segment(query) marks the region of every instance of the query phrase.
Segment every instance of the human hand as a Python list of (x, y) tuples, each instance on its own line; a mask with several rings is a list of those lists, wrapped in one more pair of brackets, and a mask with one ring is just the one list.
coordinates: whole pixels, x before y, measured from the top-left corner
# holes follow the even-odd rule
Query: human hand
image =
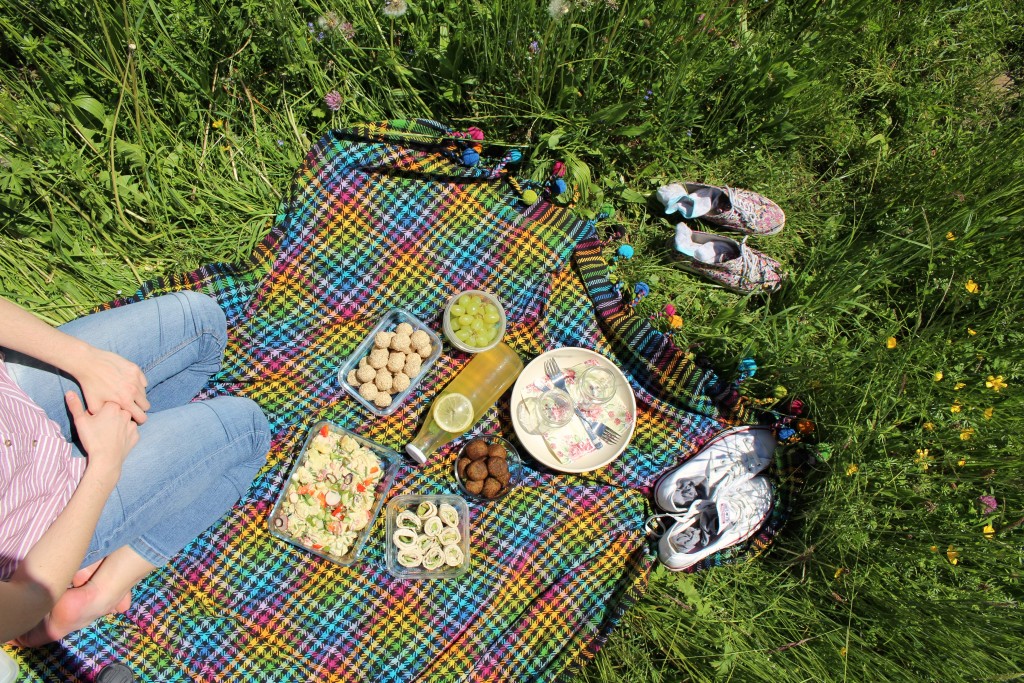
[(95, 415), (101, 411), (106, 403), (113, 403), (129, 413), (132, 419), (139, 425), (146, 421), (146, 411), (151, 407), (145, 392), (147, 384), (146, 377), (138, 366), (117, 354), (100, 349), (92, 348), (87, 361), (83, 363), (73, 373), (81, 388), (89, 412)]
[(98, 466), (113, 472), (119, 477), (121, 467), (128, 454), (139, 440), (137, 424), (132, 421), (132, 414), (112, 402), (104, 403), (96, 413), (86, 412), (78, 395), (70, 391), (65, 394), (67, 406), (75, 424), (79, 439), (88, 457), (88, 467)]

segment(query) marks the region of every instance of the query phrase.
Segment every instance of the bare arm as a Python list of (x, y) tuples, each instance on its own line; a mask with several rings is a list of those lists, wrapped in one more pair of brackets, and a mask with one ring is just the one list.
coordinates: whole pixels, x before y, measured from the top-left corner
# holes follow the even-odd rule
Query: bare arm
[(137, 429), (129, 413), (109, 402), (95, 415), (87, 413), (76, 395), (68, 392), (66, 399), (88, 456), (87, 468), (75, 492), (65, 508), (20, 564), (8, 582), (0, 582), (0, 603), (5, 607), (0, 613), (0, 642), (5, 642), (30, 630), (43, 619), (67, 588), (83, 559), (103, 508), (119, 478), (123, 461), (138, 439)]
[(142, 424), (146, 418), (145, 412), (150, 406), (145, 394), (146, 378), (138, 366), (113, 353), (96, 348), (57, 329), (50, 326), (18, 306), (0, 297), (0, 346), (23, 353), (72, 375), (79, 383), (89, 410), (97, 413), (107, 401), (113, 402), (129, 412), (137, 423)]

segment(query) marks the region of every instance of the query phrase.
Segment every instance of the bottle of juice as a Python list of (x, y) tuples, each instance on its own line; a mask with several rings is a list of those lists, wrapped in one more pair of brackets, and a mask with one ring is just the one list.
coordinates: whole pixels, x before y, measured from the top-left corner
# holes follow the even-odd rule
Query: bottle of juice
[(434, 400), (424, 425), (411, 443), (407, 444), (406, 452), (421, 465), (436, 450), (469, 430), (514, 382), (523, 369), (523, 363), (516, 353), (504, 343), (500, 343), (494, 348), (478, 353), (442, 391)]

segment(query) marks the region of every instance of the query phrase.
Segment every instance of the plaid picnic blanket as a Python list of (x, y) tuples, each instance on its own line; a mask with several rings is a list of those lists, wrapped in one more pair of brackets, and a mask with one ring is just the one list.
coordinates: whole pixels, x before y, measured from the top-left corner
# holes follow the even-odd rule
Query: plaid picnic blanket
[[(265, 409), (275, 434), (268, 462), (245, 497), (223, 519), (135, 589), (133, 607), (38, 651), (7, 650), (22, 662), (24, 681), (92, 680), (101, 665), (120, 659), (146, 681), (545, 681), (570, 678), (598, 651), (626, 609), (642, 595), (654, 557), (643, 531), (651, 485), (659, 473), (682, 460), (725, 423), (749, 418), (740, 411), (723, 417), (707, 394), (719, 381), (710, 369), (697, 367), (663, 335), (632, 313), (605, 277), (604, 248), (592, 220), (584, 220), (552, 202), (541, 185), (517, 182), (507, 170), (517, 155), (487, 156), (470, 166), (463, 150), (480, 144), (432, 121), (394, 121), (329, 132), (309, 152), (274, 228), (245, 265), (214, 264), (147, 284), (129, 301), (187, 288), (214, 295), (228, 313), (230, 336), (224, 367), (204, 393), (248, 395)], [(376, 522), (362, 560), (346, 569), (278, 541), (268, 533), (266, 520), (310, 424), (326, 418), (400, 452), (419, 427), (432, 399), (470, 357), (448, 348), (407, 403), (389, 418), (375, 418), (345, 395), (336, 377), (337, 368), (387, 309), (402, 306), (438, 330), (444, 303), (453, 292), (471, 288), (490, 289), (508, 305), (508, 343), (526, 360), (556, 346), (587, 346), (613, 359), (628, 377), (639, 403), (635, 437), (622, 457), (606, 468), (579, 476), (550, 471), (527, 458), (523, 484), (498, 503), (471, 506), (471, 571), (455, 580), (401, 581), (385, 570), (383, 519)], [(455, 493), (452, 447), (417, 468), (409, 459), (399, 472), (392, 493)], [(472, 431), (513, 438), (506, 397)], [(523, 200), (530, 189), (542, 195), (533, 205)]]

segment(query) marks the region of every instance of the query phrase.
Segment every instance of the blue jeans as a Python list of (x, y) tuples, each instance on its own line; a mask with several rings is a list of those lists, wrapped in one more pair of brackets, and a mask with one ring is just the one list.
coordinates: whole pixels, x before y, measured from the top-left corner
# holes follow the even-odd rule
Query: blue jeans
[[(139, 441), (125, 460), (120, 479), (105, 506), (81, 567), (88, 566), (126, 544), (154, 566), (160, 566), (221, 517), (244, 494), (264, 462), (270, 441), (269, 425), (259, 406), (248, 398), (223, 396), (196, 402), (190, 402), (219, 369), (227, 338), (224, 313), (212, 299), (194, 292), (180, 292), (89, 315), (61, 326), (60, 330), (102, 349), (112, 351), (139, 365), (148, 379), (147, 397), (152, 405), (145, 423), (139, 426)], [(7, 352), (5, 362), (14, 381), (56, 422), (73, 447), (73, 456), (84, 457), (80, 445), (74, 441), (71, 420), (63, 398), (65, 391), (81, 392), (72, 378), (23, 354)]]

